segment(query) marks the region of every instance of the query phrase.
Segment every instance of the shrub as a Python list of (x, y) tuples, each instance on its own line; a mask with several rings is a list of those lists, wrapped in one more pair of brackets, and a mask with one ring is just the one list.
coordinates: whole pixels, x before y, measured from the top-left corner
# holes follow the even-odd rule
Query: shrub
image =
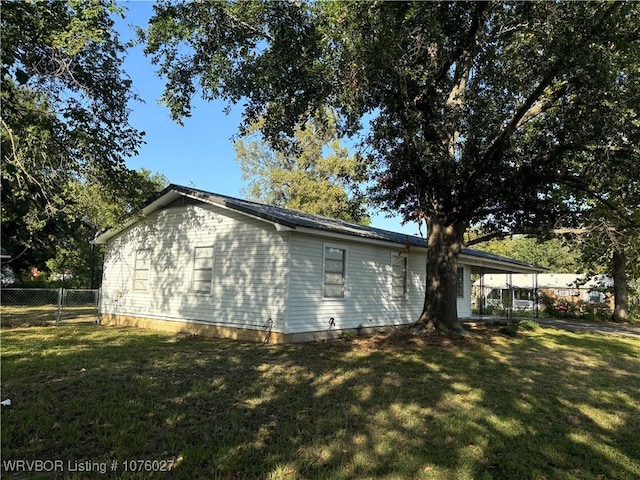
[(527, 331), (535, 331), (538, 327), (539, 329), (539, 324), (532, 320), (526, 319), (524, 320), (520, 320), (517, 324), (517, 326), (518, 330)]

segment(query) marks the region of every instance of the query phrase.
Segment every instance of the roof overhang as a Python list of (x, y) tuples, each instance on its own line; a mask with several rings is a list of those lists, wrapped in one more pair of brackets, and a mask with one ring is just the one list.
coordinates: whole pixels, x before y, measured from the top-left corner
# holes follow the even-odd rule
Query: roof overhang
[(532, 265), (517, 261), (504, 257), (488, 254), (474, 250), (466, 249), (460, 256), (459, 263), (470, 266), (472, 274), (499, 273), (539, 273), (547, 270), (538, 266)]
[(286, 231), (295, 229), (295, 225), (277, 220), (255, 215), (237, 205), (230, 206), (222, 198), (218, 199), (212, 196), (197, 195), (181, 190), (179, 186), (171, 185), (158, 194), (158, 196), (142, 209), (138, 215), (134, 216), (119, 226), (111, 228), (99, 233), (94, 239), (93, 243), (102, 245), (105, 244), (112, 238), (141, 220), (141, 218), (146, 217), (159, 210), (181, 197), (191, 198), (200, 202), (217, 206), (229, 210), (233, 210), (246, 216), (266, 222), (274, 225), (277, 231)]
[(302, 234), (306, 234), (316, 236), (320, 236), (331, 240), (353, 242), (362, 243), (384, 247), (397, 248), (406, 252), (418, 250), (416, 251), (426, 252), (426, 240), (425, 242), (425, 247), (407, 244), (409, 243), (401, 243), (379, 238), (369, 237), (359, 235), (356, 233), (351, 234), (335, 232), (305, 227), (296, 227), (295, 231)]
[[(179, 198), (184, 197), (232, 211), (271, 224), (278, 231), (295, 231), (301, 233), (330, 239), (368, 244), (400, 249), (406, 251), (418, 251), (426, 254), (426, 240), (416, 237), (373, 228), (368, 228), (351, 224), (341, 223), (338, 230), (330, 225), (332, 220), (319, 218), (317, 225), (309, 226), (297, 223), (296, 216), (285, 216), (256, 204), (256, 209), (248, 202), (172, 184), (159, 193), (138, 215), (131, 218), (123, 224), (100, 233), (94, 238), (93, 243), (105, 244), (112, 238), (144, 218), (161, 209)], [(540, 267), (497, 255), (466, 248), (461, 254), (459, 260), (461, 264), (471, 266), (472, 273), (536, 273), (546, 270)]]

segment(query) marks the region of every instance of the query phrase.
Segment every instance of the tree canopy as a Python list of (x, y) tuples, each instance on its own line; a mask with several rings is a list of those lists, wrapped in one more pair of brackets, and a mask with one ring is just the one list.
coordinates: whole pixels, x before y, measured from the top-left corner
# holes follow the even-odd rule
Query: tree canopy
[(312, 120), (294, 130), (295, 151), (284, 152), (273, 149), (264, 139), (261, 133), (262, 122), (252, 126), (249, 133), (235, 142), (236, 158), (243, 172), (243, 179), (249, 183), (245, 192), (249, 198), (263, 203), (352, 222), (368, 224), (367, 204), (359, 186), (366, 181), (366, 167), (360, 155), (350, 155), (349, 150), (340, 143), (335, 126), (335, 118), (328, 111), (321, 119)]
[(576, 243), (557, 238), (553, 238), (545, 241), (540, 241), (533, 237), (518, 236), (501, 240), (495, 239), (476, 245), (477, 249), (522, 261), (545, 268), (551, 272), (560, 273), (583, 273), (584, 268), (581, 256), (581, 251)]
[(362, 151), (375, 177), (375, 199), (385, 208), (406, 218), (426, 223), (428, 257), (425, 306), (420, 322), (457, 328), (455, 280), (458, 256), (465, 245), (464, 232), (472, 225), (491, 236), (553, 228), (556, 220), (580, 211), (586, 199), (605, 194), (589, 188), (584, 181), (603, 163), (614, 162), (620, 152), (629, 152), (637, 159), (638, 97), (624, 97), (639, 80), (640, 38), (640, 4), (635, 2), (239, 2), (189, 3), (176, 5), (166, 1), (156, 5), (146, 37), (146, 50), (168, 81), (163, 98), (176, 119), (189, 114), (191, 97), (198, 91), (205, 98), (245, 104), (244, 129), (263, 117), (262, 133), (276, 146), (286, 145), (296, 128), (326, 104), (338, 111), (339, 132), (347, 134), (363, 133)]
[(104, 245), (95, 245), (92, 241), (99, 232), (121, 224), (124, 220), (142, 209), (148, 201), (169, 184), (164, 176), (142, 169), (138, 171), (129, 171), (122, 174), (128, 187), (125, 191), (115, 191), (103, 182), (73, 180), (66, 185), (61, 193), (67, 201), (64, 210), (66, 220), (74, 227), (73, 231), (57, 238), (55, 244), (55, 250), (52, 257), (46, 260), (45, 267), (55, 277), (65, 277), (64, 287), (69, 286), (88, 288), (97, 288), (101, 285)]
[(131, 88), (131, 82), (122, 67), (125, 50), (113, 28), (112, 14), (123, 14), (114, 1), (108, 0), (87, 2), (78, 0), (64, 2), (3, 2), (0, 29), (2, 52), (1, 83), (2, 115), (1, 136), (2, 158), (2, 245), (17, 258), (34, 263), (40, 263), (54, 255), (57, 241), (76, 228), (75, 220), (69, 216), (67, 187), (75, 182), (100, 182), (121, 193), (129, 188), (128, 180), (133, 179), (125, 165), (125, 158), (136, 153), (144, 135), (129, 124), (129, 102), (137, 99)]

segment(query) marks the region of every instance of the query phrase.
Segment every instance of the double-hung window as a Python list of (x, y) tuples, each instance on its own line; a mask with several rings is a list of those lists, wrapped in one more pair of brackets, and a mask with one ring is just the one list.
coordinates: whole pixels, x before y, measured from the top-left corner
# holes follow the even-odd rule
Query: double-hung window
[(391, 282), (392, 298), (397, 299), (405, 298), (407, 291), (407, 255), (392, 255), (392, 266), (391, 270), (392, 276)]
[(138, 291), (147, 291), (149, 286), (150, 270), (150, 249), (138, 249), (136, 252), (133, 279), (133, 290)]
[(344, 298), (345, 294), (345, 276), (346, 254), (346, 249), (329, 246), (325, 246), (324, 257), (324, 298)]
[(457, 279), (456, 277), (457, 285), (456, 283), (457, 289), (457, 297), (460, 298), (464, 298), (464, 291), (465, 293), (464, 284), (464, 268), (462, 267), (458, 267), (457, 270)]
[(191, 293), (211, 294), (213, 278), (214, 252), (214, 246), (202, 246), (200, 247), (195, 247), (194, 254)]

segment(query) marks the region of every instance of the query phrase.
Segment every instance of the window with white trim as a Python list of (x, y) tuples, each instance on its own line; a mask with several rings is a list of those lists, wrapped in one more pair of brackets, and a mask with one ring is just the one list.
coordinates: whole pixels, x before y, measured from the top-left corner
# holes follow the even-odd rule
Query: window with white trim
[(133, 290), (138, 291), (147, 291), (149, 286), (150, 270), (150, 249), (138, 249), (136, 251), (133, 276)]
[(604, 294), (598, 291), (590, 290), (589, 293), (589, 303), (602, 303), (604, 300)]
[(194, 248), (193, 271), (191, 289), (192, 293), (211, 294), (213, 278), (214, 252), (214, 246), (202, 246)]
[(571, 297), (575, 295), (573, 290), (569, 289), (556, 289), (558, 290), (554, 290), (554, 294), (558, 297)]
[(392, 266), (391, 270), (392, 276), (391, 282), (392, 298), (396, 299), (405, 298), (407, 291), (407, 256), (400, 254), (398, 255), (392, 255)]
[(458, 267), (457, 270), (457, 297), (460, 298), (464, 298), (464, 268), (462, 267)]
[(329, 246), (325, 246), (324, 253), (324, 298), (344, 298), (345, 294), (345, 276), (346, 254), (347, 249)]

